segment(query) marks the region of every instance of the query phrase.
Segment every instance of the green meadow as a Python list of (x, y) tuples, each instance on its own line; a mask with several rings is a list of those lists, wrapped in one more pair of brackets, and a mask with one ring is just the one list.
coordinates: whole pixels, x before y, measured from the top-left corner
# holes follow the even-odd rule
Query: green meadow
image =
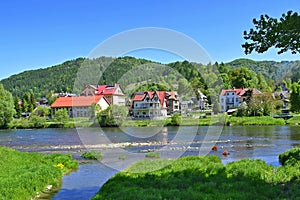
[(282, 164), (282, 166), (275, 167), (267, 164), (261, 160), (244, 159), (236, 162), (232, 162), (225, 165), (221, 163), (221, 159), (216, 156), (211, 156), (199, 157), (193, 156), (183, 157), (176, 160), (164, 159), (147, 159), (137, 162), (124, 171), (116, 174), (102, 187), (93, 200), (108, 199), (207, 199), (299, 199), (300, 195), (300, 148), (296, 148), (284, 153), (279, 156), (279, 160)]
[(41, 196), (46, 196), (52, 192), (50, 191), (59, 189), (63, 175), (71, 172), (77, 170), (78, 166), (77, 161), (74, 161), (70, 155), (52, 154), (47, 155), (38, 153), (34, 153), (22, 152), (0, 146), (0, 199), (9, 199), (13, 200), (30, 199)]

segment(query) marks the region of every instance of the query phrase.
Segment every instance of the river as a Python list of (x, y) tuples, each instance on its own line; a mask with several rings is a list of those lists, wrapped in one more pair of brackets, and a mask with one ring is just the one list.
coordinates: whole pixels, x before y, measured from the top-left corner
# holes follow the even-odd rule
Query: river
[[(261, 159), (275, 166), (279, 166), (278, 157), (279, 154), (293, 147), (300, 146), (300, 126), (259, 126), (229, 127), (200, 127), (188, 126), (186, 127), (135, 127), (105, 128), (51, 129), (11, 130), (0, 130), (0, 145), (28, 152), (32, 151), (46, 153), (67, 153), (72, 154), (75, 159), (81, 160), (80, 156), (82, 152), (92, 150), (103, 152), (103, 158), (101, 162), (94, 162), (87, 164), (80, 164), (78, 171), (71, 174), (63, 178), (62, 187), (59, 191), (52, 199), (56, 200), (65, 199), (90, 199), (109, 178), (118, 171), (130, 166), (134, 162), (144, 158), (147, 151), (159, 151), (162, 158), (176, 158), (187, 155), (215, 155), (220, 156), (224, 164), (244, 158)], [(230, 153), (227, 157), (221, 154), (225, 149)], [(218, 147), (218, 151), (212, 151), (211, 148), (214, 144)]]

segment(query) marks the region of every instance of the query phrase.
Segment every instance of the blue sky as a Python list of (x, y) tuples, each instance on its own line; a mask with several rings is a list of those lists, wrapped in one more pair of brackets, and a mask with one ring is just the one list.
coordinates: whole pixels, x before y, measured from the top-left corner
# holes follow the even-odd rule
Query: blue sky
[[(99, 44), (112, 36), (121, 32), (136, 28), (149, 27), (158, 27), (171, 29), (182, 33), (192, 38), (204, 48), (214, 62), (226, 62), (242, 57), (257, 60), (300, 60), (300, 56), (287, 53), (278, 56), (274, 49), (262, 54), (245, 55), (240, 45), (244, 42), (243, 31), (253, 27), (252, 18), (258, 18), (262, 13), (274, 17), (278, 17), (289, 10), (300, 12), (300, 4), (298, 0), (281, 1), (265, 0), (253, 0), (249, 1), (233, 0), (224, 1), (218, 0), (196, 0), (192, 1), (166, 0), (138, 0), (134, 1), (92, 0), (87, 1), (81, 0), (44, 0), (10, 1), (6, 0), (0, 2), (0, 64), (1, 70), (0, 79), (27, 70), (48, 67), (78, 57), (87, 57), (92, 50)], [(165, 63), (174, 61), (180, 58), (165, 52), (140, 51), (129, 54), (150, 59)]]

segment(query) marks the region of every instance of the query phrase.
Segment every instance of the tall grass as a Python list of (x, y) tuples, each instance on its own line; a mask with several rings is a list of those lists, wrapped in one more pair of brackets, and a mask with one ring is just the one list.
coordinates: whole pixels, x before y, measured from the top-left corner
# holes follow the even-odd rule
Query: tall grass
[(284, 119), (278, 118), (274, 118), (270, 116), (266, 116), (248, 117), (237, 117), (231, 116), (226, 118), (226, 125), (234, 125), (232, 126), (241, 125), (285, 125), (285, 123)]
[(14, 200), (27, 199), (31, 199), (39, 194), (45, 190), (46, 186), (50, 185), (54, 187), (58, 186), (63, 175), (64, 174), (69, 172), (78, 168), (78, 163), (72, 159), (70, 155), (63, 155), (57, 154), (45, 155), (38, 153), (33, 153), (21, 152), (14, 150), (2, 147), (0, 147), (0, 199), (10, 199)]
[[(136, 163), (126, 170), (118, 173), (105, 184), (93, 199), (190, 199), (298, 199), (300, 195), (299, 185), (300, 183), (300, 161), (298, 160), (295, 165), (285, 165), (275, 168), (261, 160), (244, 159), (236, 162), (232, 162), (225, 165), (222, 164), (220, 158), (216, 156), (210, 156), (202, 157), (190, 156), (172, 160), (163, 159), (153, 160), (147, 159)], [(295, 158), (291, 156), (287, 159)]]

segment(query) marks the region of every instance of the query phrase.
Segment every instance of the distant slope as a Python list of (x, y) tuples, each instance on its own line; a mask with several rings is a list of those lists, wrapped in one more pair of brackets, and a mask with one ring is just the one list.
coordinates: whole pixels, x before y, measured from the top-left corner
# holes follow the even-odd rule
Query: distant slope
[[(139, 86), (144, 83), (151, 82), (157, 83), (162, 81), (169, 88), (173, 90), (179, 79), (184, 78), (190, 82), (196, 78), (200, 78), (207, 75), (200, 75), (190, 62), (185, 61), (183, 62), (177, 62), (164, 65), (148, 60), (129, 57), (125, 57), (114, 59), (113, 58), (101, 57), (102, 58), (89, 59), (80, 58), (68, 61), (58, 65), (43, 69), (32, 70), (17, 74), (0, 81), (6, 89), (16, 96), (22, 97), (25, 92), (32, 90), (37, 97), (41, 97), (47, 95), (50, 91), (57, 92), (79, 92), (73, 91), (74, 81), (81, 66), (85, 65), (92, 66), (98, 70), (90, 70), (86, 75), (84, 83), (78, 87), (80, 89), (84, 87), (84, 84), (104, 84), (123, 83), (123, 85), (132, 85)], [(282, 78), (290, 78), (296, 81), (300, 78), (300, 61), (283, 62), (265, 61), (255, 61), (247, 59), (238, 59), (223, 65), (230, 69), (244, 67), (251, 69), (257, 73), (261, 72), (265, 79), (270, 80), (282, 80)], [(98, 72), (101, 79), (94, 82), (90, 81), (90, 77), (95, 75)], [(106, 64), (110, 66), (104, 70)], [(151, 66), (157, 64), (158, 68)], [(204, 65), (202, 68), (206, 68)]]
[(51, 67), (43, 69), (32, 70), (21, 73), (2, 80), (1, 81), (5, 89), (9, 91), (15, 96), (22, 96), (26, 92), (31, 90), (38, 96), (42, 96), (46, 94), (52, 90), (56, 92), (66, 91), (73, 84), (75, 76), (79, 67), (84, 60), (83, 58), (78, 58), (78, 59), (65, 62), (61, 64)]
[(234, 68), (245, 67), (250, 69), (256, 72), (257, 73), (262, 73), (263, 76), (267, 79), (271, 79), (273, 80), (287, 78), (293, 78), (294, 77), (296, 72), (300, 70), (300, 61), (283, 61), (279, 62), (271, 61), (255, 61), (248, 59), (237, 59), (231, 62), (227, 63), (226, 62), (226, 66), (230, 68)]

